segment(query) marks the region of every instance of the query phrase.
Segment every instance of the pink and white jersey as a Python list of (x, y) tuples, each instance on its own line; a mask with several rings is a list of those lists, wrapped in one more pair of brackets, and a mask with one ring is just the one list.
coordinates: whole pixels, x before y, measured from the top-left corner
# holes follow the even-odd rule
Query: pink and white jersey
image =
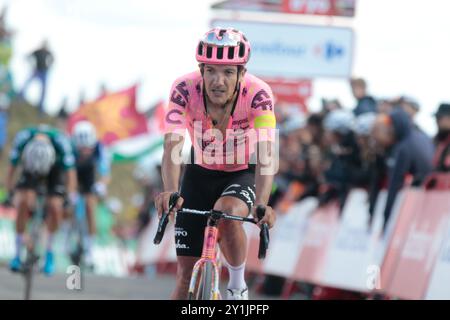
[(276, 121), (274, 111), (274, 102), (271, 89), (264, 81), (252, 75), (246, 73), (244, 77), (234, 111), (229, 120), (225, 136), (218, 130), (213, 128), (211, 121), (206, 112), (203, 99), (203, 80), (199, 70), (188, 74), (177, 79), (172, 86), (170, 100), (165, 117), (165, 133), (177, 133), (184, 136), (185, 128), (188, 130), (195, 153), (195, 163), (210, 170), (235, 171), (246, 169), (255, 150), (256, 142), (263, 141), (275, 141), (275, 131)]

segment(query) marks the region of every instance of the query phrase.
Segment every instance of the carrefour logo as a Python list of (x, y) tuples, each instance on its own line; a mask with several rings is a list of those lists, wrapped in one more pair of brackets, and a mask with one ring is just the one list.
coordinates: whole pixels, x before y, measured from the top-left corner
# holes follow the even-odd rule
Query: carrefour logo
[(324, 44), (320, 44), (315, 46), (314, 51), (315, 56), (322, 58), (322, 57), (326, 59), (328, 61), (334, 60), (334, 59), (343, 57), (345, 52), (344, 47), (332, 41), (329, 41)]
[(283, 55), (299, 57), (304, 55), (307, 51), (304, 45), (291, 45), (277, 41), (272, 42), (256, 42), (252, 43), (252, 48), (255, 52), (259, 52), (262, 54)]

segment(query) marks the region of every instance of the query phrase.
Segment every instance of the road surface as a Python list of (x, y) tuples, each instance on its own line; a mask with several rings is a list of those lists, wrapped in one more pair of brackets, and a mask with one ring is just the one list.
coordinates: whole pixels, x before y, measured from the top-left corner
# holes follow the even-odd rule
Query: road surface
[[(86, 274), (81, 277), (81, 289), (68, 289), (66, 285), (67, 280), (70, 274), (56, 274), (51, 277), (47, 277), (41, 274), (37, 274), (33, 284), (32, 299), (51, 300), (67, 300), (78, 299), (93, 300), (91, 299), (104, 300), (155, 299), (168, 299), (175, 284), (175, 279), (174, 275), (158, 275), (153, 277), (145, 276), (123, 278), (102, 276), (91, 274)], [(24, 279), (22, 275), (12, 273), (4, 266), (0, 266), (0, 299), (23, 299), (24, 291)], [(255, 299), (272, 299), (272, 297), (257, 295), (252, 289), (250, 292), (250, 298)], [(224, 293), (224, 287), (227, 283), (222, 283), (222, 288), (221, 292)]]

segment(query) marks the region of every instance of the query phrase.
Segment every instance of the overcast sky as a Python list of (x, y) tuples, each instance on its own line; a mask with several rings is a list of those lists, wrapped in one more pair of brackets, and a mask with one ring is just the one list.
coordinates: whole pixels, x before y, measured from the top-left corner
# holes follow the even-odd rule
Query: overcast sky
[[(14, 46), (15, 53), (12, 64), (16, 85), (21, 86), (28, 75), (30, 65), (25, 56), (47, 38), (55, 55), (55, 65), (50, 76), (48, 108), (56, 111), (64, 97), (68, 98), (70, 109), (76, 106), (81, 90), (89, 100), (97, 96), (101, 82), (112, 90), (118, 90), (140, 80), (139, 102), (141, 110), (147, 108), (151, 103), (168, 96), (170, 85), (175, 78), (196, 68), (194, 52), (197, 39), (205, 32), (212, 16), (209, 8), (210, 0), (187, 1), (182, 0), (149, 1), (143, 0), (0, 0), (0, 6), (9, 3), (8, 22), (15, 31)], [(353, 74), (368, 79), (370, 92), (377, 97), (387, 97), (404, 94), (416, 97), (422, 106), (422, 111), (417, 120), (424, 129), (432, 135), (436, 130), (432, 115), (440, 101), (450, 101), (450, 63), (450, 19), (446, 18), (450, 10), (450, 0), (357, 0), (357, 16), (350, 23), (355, 31), (355, 52)], [(354, 102), (346, 79), (318, 79), (314, 84), (314, 96), (310, 102), (311, 110), (317, 110), (321, 97), (339, 98), (346, 107), (353, 108)], [(33, 86), (29, 97), (34, 100), (37, 87)]]

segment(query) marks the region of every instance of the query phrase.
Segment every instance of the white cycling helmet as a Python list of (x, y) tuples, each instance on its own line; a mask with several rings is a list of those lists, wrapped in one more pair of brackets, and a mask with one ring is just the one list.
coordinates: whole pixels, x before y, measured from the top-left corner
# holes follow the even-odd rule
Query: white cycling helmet
[(142, 160), (138, 162), (133, 172), (133, 176), (135, 179), (144, 183), (151, 184), (157, 183), (160, 179), (160, 172), (158, 166), (161, 165), (161, 161), (163, 152), (163, 147), (154, 154), (148, 157), (143, 158)]
[(73, 129), (73, 133), (72, 135), (74, 143), (77, 148), (84, 147), (91, 148), (95, 146), (97, 142), (97, 137), (96, 130), (94, 126), (91, 122), (83, 120), (76, 123)]
[(353, 127), (354, 117), (353, 113), (349, 111), (340, 109), (334, 110), (329, 112), (326, 116), (324, 120), (324, 128), (329, 131), (336, 132), (342, 134), (346, 134), (351, 131)]
[(34, 139), (27, 143), (22, 154), (22, 162), (23, 168), (25, 172), (30, 173), (34, 175), (44, 176), (49, 173), (51, 168), (55, 162), (56, 157), (54, 148), (50, 142), (43, 140), (38, 140)]
[(373, 112), (368, 112), (362, 114), (357, 117), (356, 117), (354, 125), (354, 131), (357, 135), (362, 136), (368, 136), (370, 135), (375, 123), (377, 116), (377, 114)]

